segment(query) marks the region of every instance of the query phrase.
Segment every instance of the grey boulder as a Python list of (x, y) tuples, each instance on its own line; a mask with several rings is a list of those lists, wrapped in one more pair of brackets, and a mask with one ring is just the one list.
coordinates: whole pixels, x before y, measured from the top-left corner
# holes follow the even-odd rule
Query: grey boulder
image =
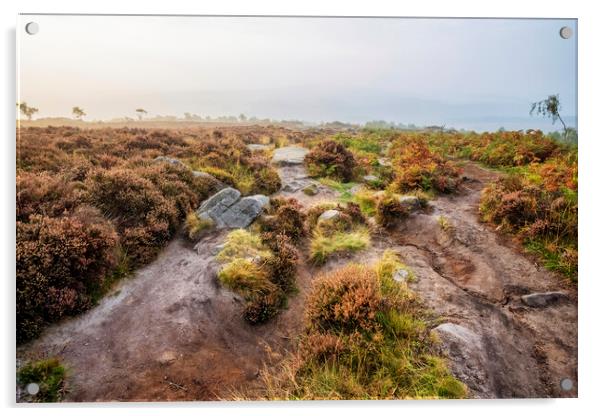
[(197, 211), (197, 216), (202, 219), (211, 219), (216, 228), (244, 228), (251, 224), (262, 212), (269, 204), (269, 198), (264, 195), (255, 195), (241, 198), (240, 192), (234, 188), (228, 187), (218, 192), (203, 202)]
[(562, 292), (545, 292), (541, 293), (534, 293), (526, 295), (521, 296), (521, 299), (524, 304), (531, 307), (544, 307), (557, 302), (568, 299), (567, 294)]

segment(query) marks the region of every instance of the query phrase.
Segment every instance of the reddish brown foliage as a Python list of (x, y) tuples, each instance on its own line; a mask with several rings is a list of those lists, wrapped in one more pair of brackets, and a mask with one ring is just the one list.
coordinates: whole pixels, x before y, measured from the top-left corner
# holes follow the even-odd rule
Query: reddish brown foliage
[(353, 171), (356, 165), (353, 154), (342, 144), (336, 141), (328, 140), (320, 143), (313, 148), (305, 157), (305, 161), (311, 174), (315, 176), (332, 177), (339, 179), (345, 182), (353, 180)]

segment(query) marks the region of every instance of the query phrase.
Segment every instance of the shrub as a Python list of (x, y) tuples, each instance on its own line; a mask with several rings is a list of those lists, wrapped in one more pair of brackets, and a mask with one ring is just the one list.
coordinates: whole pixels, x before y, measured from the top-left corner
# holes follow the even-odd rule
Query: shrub
[(375, 326), (375, 320), (379, 305), (379, 295), (375, 271), (365, 266), (351, 265), (336, 270), (315, 280), (307, 301), (305, 315), (307, 324), (310, 329), (315, 331), (352, 332), (358, 329), (368, 331), (373, 330)]
[(17, 270), (17, 341), (23, 342), (36, 336), (47, 324), (55, 321), (64, 315), (71, 315), (86, 309), (90, 304), (90, 294), (103, 284), (104, 276), (116, 265), (118, 237), (111, 224), (102, 218), (97, 210), (83, 207), (71, 216), (56, 218), (50, 218), (37, 215), (30, 216), (30, 223), (17, 222), (16, 266)]
[(325, 263), (327, 259), (336, 254), (344, 254), (362, 250), (370, 246), (370, 235), (367, 229), (360, 229), (350, 232), (338, 231), (328, 235), (320, 231), (315, 231), (310, 244), (310, 258), (317, 264)]
[(302, 212), (302, 207), (296, 199), (290, 198), (277, 197), (270, 200), (270, 208), (267, 216), (262, 217), (259, 222), (263, 231), (275, 234), (284, 234), (296, 243), (305, 233), (304, 224), (307, 216)]
[(377, 223), (384, 228), (391, 228), (398, 224), (402, 220), (408, 217), (409, 213), (408, 208), (401, 203), (398, 196), (390, 194), (387, 194), (378, 199), (376, 206), (376, 213), (375, 218)]
[(27, 384), (34, 383), (39, 386), (39, 390), (36, 395), (28, 397), (31, 400), (37, 402), (57, 402), (61, 400), (64, 392), (64, 380), (66, 371), (57, 358), (50, 358), (44, 360), (29, 362), (17, 371), (17, 382), (22, 388), (26, 388)]
[(346, 149), (344, 145), (332, 140), (327, 140), (316, 145), (305, 157), (305, 162), (311, 175), (313, 176), (332, 177), (348, 182), (353, 179), (353, 170), (356, 165), (355, 160), (352, 153)]
[[(480, 203), (480, 213), (483, 220), (497, 224), (501, 230), (516, 234), (529, 250), (536, 252), (543, 258), (545, 266), (553, 270), (558, 270), (573, 280), (577, 280), (578, 204), (576, 186), (576, 163), (567, 159), (555, 159), (542, 164), (533, 164), (491, 183), (483, 190)], [(550, 171), (557, 173), (548, 175), (540, 173)], [(559, 165), (555, 168), (549, 168), (550, 164)]]
[(270, 232), (262, 235), (265, 244), (273, 251), (274, 255), (266, 259), (265, 266), (268, 271), (269, 279), (286, 293), (290, 292), (296, 288), (295, 280), (298, 259), (299, 255), (290, 238), (283, 234), (272, 235)]
[(460, 183), (460, 169), (450, 162), (428, 149), (425, 137), (401, 136), (393, 142), (389, 151), (392, 161), (395, 176), (390, 186), (392, 191), (402, 193), (415, 190), (429, 191), (433, 190), (446, 193), (455, 191)]
[(423, 318), (426, 314), (417, 299), (404, 284), (399, 284), (392, 279), (392, 273), (400, 261), (389, 251), (380, 263), (377, 270), (364, 266), (352, 264), (319, 276), (314, 281), (307, 299), (305, 314), (305, 331), (301, 336), (297, 349), (276, 368), (270, 368), (262, 373), (267, 399), (382, 399), (405, 398), (460, 398), (466, 396), (466, 387), (451, 375), (442, 358), (436, 355), (433, 340)]

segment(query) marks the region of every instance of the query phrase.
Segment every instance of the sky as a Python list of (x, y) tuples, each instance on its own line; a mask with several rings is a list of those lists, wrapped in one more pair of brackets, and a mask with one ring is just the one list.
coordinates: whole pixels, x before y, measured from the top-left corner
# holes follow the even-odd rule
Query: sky
[[(339, 121), (358, 123), (376, 120), (483, 130), (541, 128), (548, 131), (560, 128), (549, 120), (529, 116), (530, 103), (558, 93), (562, 106), (561, 114), (569, 125), (575, 126), (577, 113), (576, 86), (577, 29), (575, 20), (355, 18), (268, 18), (133, 16), (41, 16), (20, 16), (18, 28), (18, 98), (39, 109), (38, 117), (70, 117), (72, 106), (80, 106), (86, 111), (88, 120), (135, 116), (135, 109), (143, 107), (150, 115), (182, 115), (186, 112), (209, 116), (244, 114), (261, 118), (306, 120), (310, 122)], [(27, 35), (23, 28), (31, 20), (39, 24), (39, 33)], [(569, 39), (560, 38), (559, 31), (562, 26), (571, 26), (574, 35)]]

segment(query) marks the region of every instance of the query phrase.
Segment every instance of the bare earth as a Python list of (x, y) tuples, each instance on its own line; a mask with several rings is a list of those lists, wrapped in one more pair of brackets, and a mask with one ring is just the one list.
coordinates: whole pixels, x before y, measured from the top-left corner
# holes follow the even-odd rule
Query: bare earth
[[(200, 254), (181, 237), (175, 238), (154, 262), (138, 271), (134, 277), (123, 281), (96, 307), (85, 314), (52, 326), (38, 339), (17, 349), (19, 359), (60, 356), (69, 369), (66, 401), (108, 401), (213, 400), (231, 397), (233, 389), (250, 391), (259, 386), (258, 374), (269, 357), (283, 353), (292, 347), (302, 325), (303, 302), (313, 275), (337, 267), (348, 261), (373, 262), (386, 249), (395, 249), (415, 272), (417, 279), (411, 286), (442, 321), (460, 325), (471, 333), (469, 348), (442, 340), (442, 348), (449, 354), (452, 372), (469, 386), (471, 397), (575, 397), (577, 393), (577, 297), (576, 290), (523, 254), (520, 248), (478, 221), (477, 209), (480, 189), (496, 175), (473, 164), (466, 164), (464, 175), (468, 178), (459, 195), (438, 197), (428, 212), (413, 214), (398, 230), (374, 236), (372, 249), (348, 258), (332, 260), (318, 270), (302, 261), (298, 277), (299, 293), (291, 298), (287, 309), (269, 323), (257, 326), (248, 325), (242, 317), (243, 304), (237, 296), (220, 286), (216, 278), (217, 265), (213, 259), (214, 248), (223, 241), (225, 233), (215, 233), (204, 238)], [(527, 293), (558, 290), (568, 293), (570, 298), (542, 308), (531, 308), (522, 304), (520, 296)], [(297, 191), (284, 195), (296, 197), (306, 206), (336, 198), (335, 192), (320, 186), (320, 193), (312, 197)], [(284, 183), (304, 175), (299, 166), (281, 168), (280, 173)], [(445, 232), (436, 220), (440, 215), (445, 216), (453, 227)], [(575, 385), (571, 391), (562, 391), (559, 381), (570, 378)]]

